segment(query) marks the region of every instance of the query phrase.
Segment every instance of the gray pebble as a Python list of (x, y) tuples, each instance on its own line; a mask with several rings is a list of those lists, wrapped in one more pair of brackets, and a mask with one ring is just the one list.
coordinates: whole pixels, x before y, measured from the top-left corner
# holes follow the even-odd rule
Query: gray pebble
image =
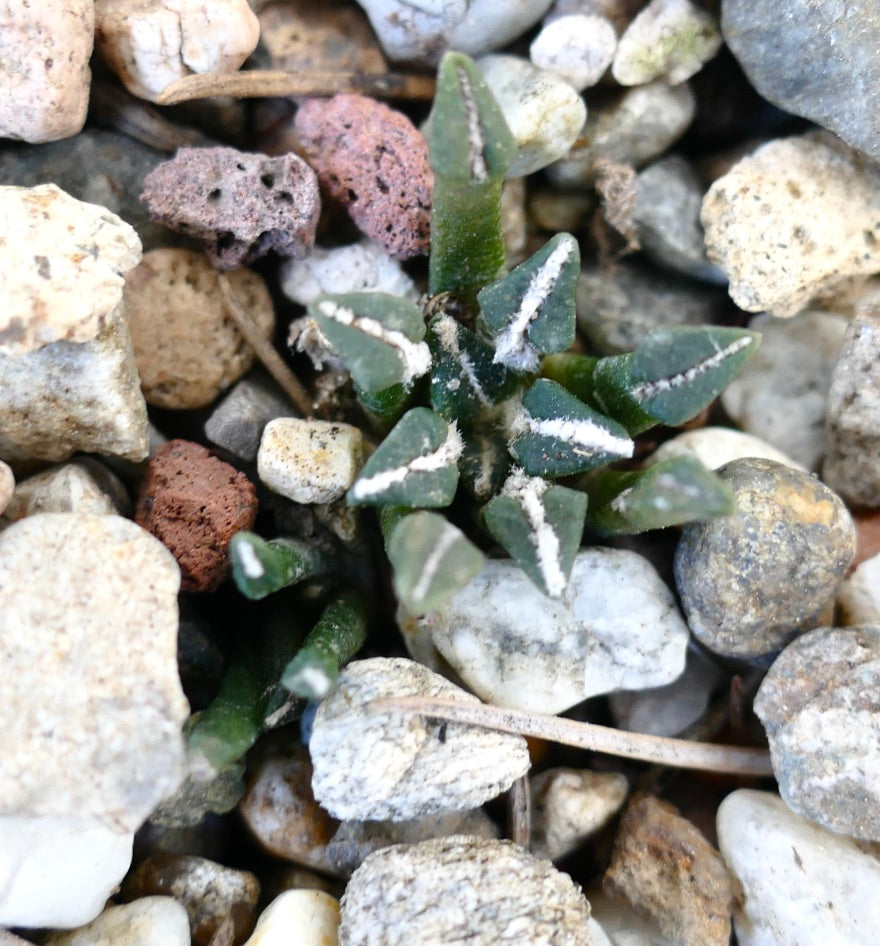
[(880, 841), (880, 625), (861, 625), (845, 628), (818, 628), (796, 639), (777, 658), (759, 688), (754, 707), (768, 733), (773, 767), (782, 797), (792, 809), (834, 832), (865, 840)]
[(691, 631), (710, 650), (727, 656), (754, 657), (774, 653), (800, 632), (810, 628), (834, 594), (855, 552), (855, 528), (844, 503), (815, 477), (769, 460), (750, 458), (732, 461), (715, 472), (733, 491), (737, 509), (731, 516), (685, 525), (675, 556), (674, 566), (677, 586)]
[(252, 463), (256, 458), (264, 428), (270, 421), (280, 417), (292, 416), (296, 413), (274, 383), (255, 371), (237, 383), (212, 411), (205, 424), (204, 431), (208, 440), (244, 460)]
[(124, 515), (131, 512), (131, 502), (121, 481), (108, 469), (92, 457), (80, 457), (75, 460), (43, 471), (20, 481), (4, 514), (4, 518), (9, 521), (16, 521), (30, 515), (45, 512), (69, 512)]
[(350, 663), (340, 676), (336, 690), (318, 708), (309, 745), (314, 767), (312, 786), (316, 800), (337, 818), (404, 820), (442, 812), (474, 808), (508, 788), (530, 765), (524, 738), (402, 713), (364, 712), (363, 705), (385, 696), (425, 696), (476, 702), (476, 698), (421, 665), (405, 659), (377, 658)]
[(351, 878), (342, 900), (339, 946), (367, 946), (417, 944), (428, 946), (525, 946), (590, 946), (588, 926), (590, 908), (578, 885), (548, 862), (531, 856), (511, 842), (455, 836), (384, 849), (368, 857)]

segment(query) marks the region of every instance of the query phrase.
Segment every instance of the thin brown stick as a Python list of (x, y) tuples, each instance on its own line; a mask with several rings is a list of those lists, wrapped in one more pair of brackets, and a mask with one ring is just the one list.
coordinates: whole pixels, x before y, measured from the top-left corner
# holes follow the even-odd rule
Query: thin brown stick
[(523, 775), (513, 783), (508, 793), (508, 815), (510, 836), (513, 841), (528, 851), (530, 846), (531, 836), (531, 797), (530, 784), (527, 775)]
[(412, 697), (374, 699), (365, 706), (371, 711), (412, 713), (448, 721), (480, 726), (497, 731), (533, 737), (577, 748), (673, 767), (755, 776), (773, 776), (769, 752), (764, 750), (696, 742), (629, 732), (555, 716), (456, 700)]
[(305, 72), (299, 73), (271, 70), (248, 70), (228, 73), (214, 72), (191, 75), (175, 81), (165, 87), (155, 100), (158, 105), (171, 105), (194, 99), (219, 96), (242, 98), (292, 96), (328, 96), (344, 92), (387, 98), (417, 100), (431, 100), (434, 94), (435, 82), (434, 77), (411, 74), (389, 73)]
[(312, 400), (307, 390), (293, 374), (270, 342), (261, 333), (238, 299), (225, 273), (218, 272), (218, 280), (228, 312), (246, 341), (251, 345), (260, 361), (281, 387), (301, 414), (305, 417), (311, 417), (313, 413)]

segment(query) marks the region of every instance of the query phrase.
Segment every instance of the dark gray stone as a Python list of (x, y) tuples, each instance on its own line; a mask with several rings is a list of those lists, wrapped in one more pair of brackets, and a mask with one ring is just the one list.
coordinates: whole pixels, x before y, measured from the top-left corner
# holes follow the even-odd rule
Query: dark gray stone
[(274, 418), (295, 416), (295, 411), (270, 380), (258, 374), (252, 374), (237, 383), (215, 408), (205, 423), (205, 435), (211, 442), (248, 462), (255, 461), (264, 427)]

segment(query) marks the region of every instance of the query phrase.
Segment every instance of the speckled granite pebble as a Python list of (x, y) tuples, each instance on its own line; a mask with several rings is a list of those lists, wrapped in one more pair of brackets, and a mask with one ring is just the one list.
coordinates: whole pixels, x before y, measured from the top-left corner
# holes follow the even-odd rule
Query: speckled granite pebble
[(663, 934), (680, 946), (727, 946), (730, 940), (733, 892), (729, 876), (719, 854), (692, 823), (680, 815), (675, 807), (650, 795), (642, 795), (633, 800), (626, 809), (617, 834), (611, 863), (603, 878), (603, 888), (611, 895), (624, 898), (641, 914), (656, 922)]
[(190, 946), (189, 923), (185, 909), (171, 896), (146, 897), (129, 904), (108, 907), (94, 920), (86, 926), (70, 932), (52, 934), (44, 941), (49, 946)]
[(715, 471), (733, 490), (738, 509), (731, 516), (685, 525), (674, 559), (676, 582), (691, 632), (709, 649), (727, 656), (761, 656), (779, 649), (799, 633), (814, 626), (818, 616), (834, 594), (855, 552), (855, 529), (844, 503), (816, 478), (772, 461), (751, 458), (734, 461)]
[(421, 943), (436, 946), (454, 946), (465, 942), (472, 946), (506, 946), (530, 944), (545, 946), (589, 946), (588, 922), (590, 906), (572, 879), (545, 861), (533, 857), (511, 842), (457, 836), (383, 849), (367, 858), (351, 879), (342, 900), (339, 946), (369, 946), (380, 943)]
[(146, 474), (140, 484), (135, 516), (137, 522), (158, 538), (170, 549), (181, 569), (181, 588), (190, 591), (214, 591), (227, 576), (229, 570), (228, 545), (235, 532), (253, 527), (257, 509), (256, 490), (244, 473), (215, 458), (201, 445), (179, 439), (167, 442), (150, 459)]
[[(127, 275), (125, 289), (125, 310), (135, 351), (142, 390), (148, 404), (171, 409), (188, 409), (206, 406), (250, 368), (255, 356), (228, 314), (215, 270), (202, 254), (179, 248), (163, 248), (147, 253), (139, 265)], [(227, 275), (233, 292), (262, 335), (270, 339), (274, 328), (274, 313), (272, 301), (263, 279), (247, 269), (239, 269)]]
[(834, 832), (865, 840), (880, 841), (880, 624), (837, 628), (818, 628), (797, 638), (779, 655), (762, 682), (753, 706), (768, 733), (772, 762), (782, 797), (795, 811)]
[(273, 157), (243, 152), (227, 147), (180, 148), (174, 157), (158, 165), (145, 179), (141, 199), (147, 204), (152, 218), (201, 242), (213, 264), (222, 269), (231, 269), (260, 257), (272, 250), (283, 256), (306, 256), (312, 248), (320, 209), (320, 199), (315, 174), (307, 164), (295, 154)]
[(381, 819), (403, 820), (442, 812), (474, 808), (508, 788), (530, 765), (524, 738), (477, 728), (396, 713), (364, 712), (361, 705), (383, 696), (427, 696), (473, 702), (477, 699), (415, 661), (396, 658), (376, 658), (351, 662), (341, 674), (335, 691), (320, 704), (315, 718), (309, 748), (314, 767), (312, 786), (316, 800), (335, 817), (376, 820)]
[(396, 259), (405, 259), (426, 253), (428, 249), (433, 176), (429, 163), (427, 142), (406, 116), (369, 97), (341, 93), (328, 100), (310, 98), (301, 104), (295, 119), (295, 129), (309, 162), (316, 171), (322, 187), (332, 198), (343, 205), (361, 230)]

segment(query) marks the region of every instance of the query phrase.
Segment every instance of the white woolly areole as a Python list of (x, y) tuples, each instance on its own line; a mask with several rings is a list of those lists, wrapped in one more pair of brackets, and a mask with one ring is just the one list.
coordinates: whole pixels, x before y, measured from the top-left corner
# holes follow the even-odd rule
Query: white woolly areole
[(470, 80), (466, 72), (461, 66), (457, 66), (456, 71), (464, 108), (467, 127), (468, 149), (469, 164), (471, 176), (478, 183), (485, 182), (489, 176), (485, 155), (486, 144), (480, 123), (478, 110)]
[(412, 473), (436, 471), (453, 464), (457, 463), (463, 449), (463, 440), (454, 422), (448, 425), (447, 434), (443, 442), (436, 450), (417, 457), (402, 466), (377, 473), (372, 476), (359, 479), (351, 488), (351, 493), (354, 499), (364, 499), (379, 495), (391, 487), (403, 481)]
[(412, 599), (416, 602), (423, 601), (446, 554), (460, 536), (459, 532), (452, 524), (446, 523), (430, 554), (425, 561), (423, 569), (412, 589)]
[(414, 342), (398, 330), (388, 329), (375, 319), (358, 315), (351, 309), (329, 300), (322, 300), (318, 305), (319, 312), (340, 324), (352, 327), (391, 346), (400, 357), (404, 374), (401, 382), (407, 386), (412, 380), (425, 374), (431, 367), (430, 350), (425, 342)]
[(251, 543), (247, 541), (243, 541), (236, 544), (236, 554), (243, 571), (246, 577), (251, 580), (257, 580), (263, 577), (265, 573), (265, 569), (263, 565), (260, 561)]
[(641, 400), (655, 396), (683, 386), (687, 384), (716, 367), (724, 361), (752, 343), (752, 337), (744, 336), (735, 340), (723, 348), (716, 348), (716, 353), (688, 369), (666, 378), (662, 378), (655, 381), (646, 381), (638, 384), (630, 391), (636, 399)]
[(557, 533), (546, 520), (542, 499), (550, 485), (547, 481), (541, 478), (528, 476), (522, 469), (517, 468), (510, 473), (500, 493), (517, 501), (523, 509), (532, 532), (531, 538), (536, 551), (537, 562), (548, 593), (553, 598), (561, 597), (568, 582), (561, 566), (561, 549)]
[[(463, 375), (474, 391), (477, 398), (483, 406), (489, 406), (491, 402), (485, 393), (477, 377), (473, 363), (467, 353), (462, 350), (459, 344), (458, 331), (458, 324), (455, 319), (447, 314), (442, 314), (434, 323), (432, 327), (437, 335), (442, 346), (460, 365)], [(457, 390), (450, 381), (448, 385), (450, 390)]]
[(579, 455), (590, 455), (600, 451), (615, 454), (623, 458), (632, 457), (634, 450), (634, 443), (629, 437), (619, 437), (593, 421), (561, 417), (541, 420), (533, 418), (524, 408), (515, 420), (514, 434), (528, 433), (560, 440), (566, 443), (577, 445), (573, 452)]
[(498, 335), (493, 362), (503, 364), (515, 370), (531, 371), (538, 367), (539, 352), (527, 339), (528, 328), (555, 287), (564, 266), (571, 257), (576, 245), (574, 238), (562, 239), (543, 265), (533, 274), (519, 306), (505, 329)]

